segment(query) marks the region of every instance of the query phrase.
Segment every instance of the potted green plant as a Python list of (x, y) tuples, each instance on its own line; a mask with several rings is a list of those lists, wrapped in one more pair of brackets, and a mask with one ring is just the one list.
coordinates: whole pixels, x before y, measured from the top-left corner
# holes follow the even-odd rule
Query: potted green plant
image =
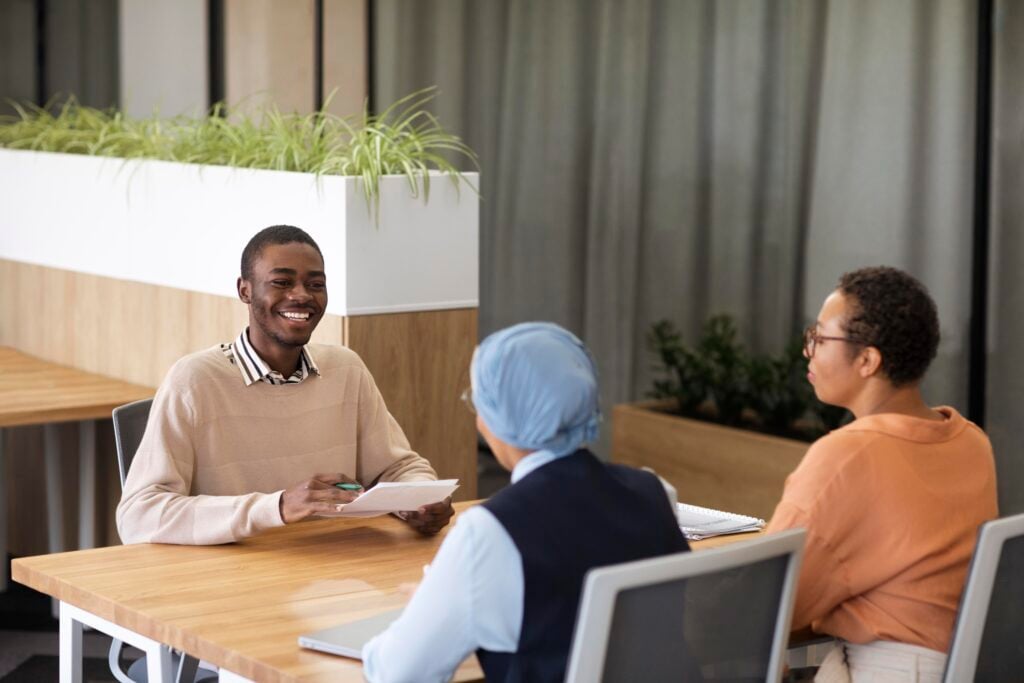
[(613, 460), (652, 468), (676, 486), (680, 501), (767, 518), (780, 498), (785, 478), (798, 465), (810, 442), (841, 422), (844, 413), (818, 402), (807, 380), (802, 338), (795, 338), (778, 354), (751, 354), (739, 341), (735, 322), (727, 315), (717, 315), (707, 321), (700, 339), (692, 347), (685, 344), (677, 328), (669, 321), (654, 323), (648, 336), (649, 346), (658, 359), (659, 375), (649, 396), (654, 400), (614, 406), (612, 422)]
[(0, 258), (187, 290), (233, 297), (234, 265), (222, 255), (236, 252), (254, 231), (274, 223), (301, 225), (319, 241), (333, 282), (328, 313), (343, 315), (476, 307), (478, 300), (478, 173), (461, 173), (452, 162), (453, 155), (475, 166), (475, 154), (456, 136), (446, 131), (424, 107), (435, 94), (430, 89), (407, 96), (376, 116), (366, 111), (346, 119), (323, 110), (306, 115), (283, 113), (272, 107), (225, 117), (223, 105), (216, 105), (206, 116), (134, 119), (118, 111), (84, 108), (71, 99), (58, 107), (19, 107), (19, 115), (0, 122), (0, 172), (5, 188), (4, 212), (0, 212)]

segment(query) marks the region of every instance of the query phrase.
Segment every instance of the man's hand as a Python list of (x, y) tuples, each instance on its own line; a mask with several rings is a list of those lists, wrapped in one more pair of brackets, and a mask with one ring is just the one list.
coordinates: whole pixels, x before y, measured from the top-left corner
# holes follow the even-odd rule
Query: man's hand
[(430, 505), (421, 507), (417, 510), (404, 513), (403, 517), (410, 526), (420, 533), (426, 535), (432, 535), (438, 533), (444, 526), (448, 524), (454, 512), (450, 496), (443, 501)]
[(338, 512), (338, 506), (351, 502), (360, 495), (362, 491), (345, 491), (334, 486), (338, 483), (358, 483), (346, 475), (337, 473), (319, 474), (308, 480), (287, 489), (282, 494), (280, 500), (280, 513), (282, 519), (287, 525), (319, 515), (325, 515)]

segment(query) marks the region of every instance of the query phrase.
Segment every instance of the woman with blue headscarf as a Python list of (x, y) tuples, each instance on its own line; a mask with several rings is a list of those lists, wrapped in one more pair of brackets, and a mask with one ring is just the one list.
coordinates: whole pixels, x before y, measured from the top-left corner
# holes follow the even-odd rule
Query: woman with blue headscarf
[(426, 576), (400, 618), (364, 648), (364, 673), (370, 682), (447, 681), (464, 658), (475, 651), (489, 681), (563, 681), (584, 575), (592, 568), (687, 550), (661, 482), (652, 474), (617, 465), (604, 465), (583, 446), (597, 437), (600, 414), (594, 363), (580, 340), (559, 326), (547, 323), (523, 323), (492, 334), (477, 347), (471, 366), (471, 397), (479, 429), (501, 465), (512, 471), (511, 485), (487, 501), (464, 512), (443, 543)]

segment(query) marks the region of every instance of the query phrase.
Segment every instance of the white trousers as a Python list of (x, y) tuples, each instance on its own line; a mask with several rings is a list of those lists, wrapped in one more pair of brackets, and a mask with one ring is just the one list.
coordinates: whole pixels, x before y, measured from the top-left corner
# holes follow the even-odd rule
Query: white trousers
[(816, 683), (941, 683), (947, 658), (946, 654), (919, 646), (885, 641), (876, 641), (862, 645), (840, 642), (828, 653), (814, 679)]

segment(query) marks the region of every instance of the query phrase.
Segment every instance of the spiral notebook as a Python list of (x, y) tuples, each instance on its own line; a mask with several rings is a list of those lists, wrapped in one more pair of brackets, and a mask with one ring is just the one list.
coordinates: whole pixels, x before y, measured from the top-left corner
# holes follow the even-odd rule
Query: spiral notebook
[(677, 503), (676, 513), (679, 526), (688, 540), (700, 540), (716, 536), (757, 531), (765, 527), (765, 521), (761, 519), (683, 503)]

